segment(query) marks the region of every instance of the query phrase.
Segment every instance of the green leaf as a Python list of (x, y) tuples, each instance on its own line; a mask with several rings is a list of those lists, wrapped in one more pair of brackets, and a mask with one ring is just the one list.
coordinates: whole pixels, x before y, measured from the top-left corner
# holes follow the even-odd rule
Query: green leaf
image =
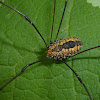
[[(0, 100), (90, 100), (84, 88), (80, 83), (76, 77), (72, 72), (66, 65), (61, 62), (52, 59), (35, 64), (28, 68), (26, 70), (24, 73), (12, 82), (1, 91), (0, 92)], [(21, 69), (28, 64), (42, 59), (46, 57), (46, 53), (47, 49), (43, 41), (36, 31), (23, 17), (12, 10), (8, 8), (1, 4), (0, 5), (0, 87), (4, 85), (7, 82), (13, 77), (20, 72)], [(88, 48), (100, 45), (100, 7), (93, 7), (91, 3), (87, 3), (87, 0), (68, 0), (68, 3), (63, 21), (58, 37), (58, 41), (61, 38), (67, 38), (68, 36), (73, 37), (79, 38), (83, 42), (83, 46), (82, 50), (88, 49)], [(93, 99), (94, 100), (99, 100), (100, 96), (100, 80), (99, 82), (100, 76), (100, 48), (98, 48), (93, 50), (85, 52), (70, 59), (66, 60), (66, 61), (77, 73), (81, 78), (86, 85)], [(23, 13), (31, 19), (38, 29), (44, 38), (49, 45), (52, 22), (53, 14), (53, 10), (54, 0), (27, 0), (29, 1), (21, 0), (14, 0), (16, 1), (9, 0), (5, 0), (4, 2), (15, 8)], [(53, 41), (54, 41), (58, 29), (62, 14), (64, 6), (65, 0), (56, 0), (56, 7), (55, 20), (53, 37)]]
[(100, 9), (100, 4), (99, 0), (87, 0), (87, 2), (92, 3), (92, 6), (97, 7), (95, 6), (99, 6)]

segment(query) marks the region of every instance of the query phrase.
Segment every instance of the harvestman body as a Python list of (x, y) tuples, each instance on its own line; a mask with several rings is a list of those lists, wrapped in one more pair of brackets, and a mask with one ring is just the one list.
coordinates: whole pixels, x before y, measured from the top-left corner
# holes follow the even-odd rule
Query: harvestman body
[(50, 41), (50, 45), (49, 47), (39, 31), (36, 27), (27, 16), (26, 16), (22, 13), (6, 4), (1, 1), (0, 2), (2, 4), (15, 11), (24, 17), (25, 17), (26, 20), (33, 26), (44, 42), (47, 48), (48, 48), (47, 53), (47, 58), (40, 60), (36, 62), (34, 62), (25, 66), (21, 71), (21, 72), (14, 77), (4, 85), (0, 88), (1, 91), (5, 86), (6, 86), (12, 81), (19, 76), (24, 72), (26, 68), (36, 63), (44, 61), (52, 58), (57, 59), (61, 61), (67, 65), (72, 71), (76, 76), (80, 82), (84, 87), (90, 99), (91, 100), (92, 100), (92, 98), (87, 88), (82, 80), (72, 68), (62, 59), (66, 59), (77, 55), (90, 50), (97, 48), (99, 48), (100, 46), (98, 46), (91, 48), (88, 49), (80, 52), (78, 54), (78, 52), (81, 48), (83, 44), (82, 43), (79, 39), (72, 37), (67, 38), (63, 39), (62, 39), (59, 41), (57, 41), (57, 36), (58, 36), (61, 25), (64, 15), (66, 9), (67, 3), (68, 0), (66, 0), (63, 13), (62, 16), (59, 27), (56, 37), (55, 41), (53, 44), (51, 40), (52, 40), (53, 27), (54, 23), (55, 9), (56, 0), (55, 0), (54, 7), (53, 21), (52, 26), (51, 37)]

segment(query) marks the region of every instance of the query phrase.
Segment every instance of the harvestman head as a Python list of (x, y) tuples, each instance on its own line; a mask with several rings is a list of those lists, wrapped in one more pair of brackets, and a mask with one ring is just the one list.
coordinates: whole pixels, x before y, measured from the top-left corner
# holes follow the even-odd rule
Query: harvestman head
[(54, 23), (55, 11), (56, 0), (55, 0), (54, 5), (54, 7), (53, 20), (51, 33), (50, 46), (48, 46), (45, 40), (42, 36), (38, 29), (37, 28), (29, 18), (19, 11), (15, 9), (1, 1), (0, 2), (2, 4), (13, 10), (21, 15), (33, 26), (44, 42), (48, 50), (47, 53), (47, 57), (41, 60), (28, 64), (23, 68), (22, 69), (20, 72), (4, 85), (0, 88), (1, 91), (4, 87), (5, 87), (16, 78), (22, 74), (26, 69), (28, 67), (36, 63), (40, 62), (53, 58), (53, 59), (57, 59), (61, 61), (71, 69), (71, 70), (76, 76), (85, 89), (90, 99), (91, 100), (92, 100), (92, 98), (86, 86), (82, 80), (74, 70), (62, 59), (67, 59), (71, 57), (75, 56), (84, 52), (97, 48), (99, 48), (100, 46), (96, 46), (85, 50), (80, 52), (78, 52), (82, 46), (82, 42), (78, 39), (73, 37), (65, 38), (67, 39), (62, 39), (59, 41), (57, 41), (57, 39), (59, 32), (63, 19), (65, 12), (67, 4), (67, 2), (68, 0), (65, 1), (65, 4), (61, 20), (59, 26), (56, 37), (55, 41), (53, 44), (52, 39), (53, 27)]

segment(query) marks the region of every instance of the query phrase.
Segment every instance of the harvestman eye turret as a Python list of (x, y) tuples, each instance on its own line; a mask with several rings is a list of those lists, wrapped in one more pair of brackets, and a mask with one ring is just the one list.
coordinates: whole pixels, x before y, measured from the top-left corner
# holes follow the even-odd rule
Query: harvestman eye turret
[(75, 71), (66, 63), (64, 59), (68, 59), (69, 58), (77, 55), (90, 50), (97, 48), (99, 48), (100, 46), (96, 46), (92, 48), (90, 48), (86, 50), (79, 52), (79, 51), (81, 48), (83, 44), (81, 41), (81, 40), (78, 39), (73, 37), (69, 37), (64, 39), (62, 39), (58, 41), (57, 40), (57, 39), (59, 32), (63, 19), (65, 12), (67, 4), (67, 2), (68, 0), (65, 1), (65, 4), (61, 20), (59, 26), (56, 37), (54, 44), (52, 41), (52, 36), (54, 23), (55, 11), (56, 0), (55, 0), (54, 5), (54, 7), (53, 20), (51, 33), (50, 46), (48, 46), (45, 40), (37, 28), (34, 24), (29, 18), (19, 11), (15, 9), (1, 1), (0, 2), (2, 4), (13, 10), (24, 17), (34, 28), (37, 32), (41, 38), (44, 42), (48, 50), (47, 51), (47, 57), (41, 60), (28, 64), (20, 71), (22, 72), (20, 72), (4, 85), (0, 88), (1, 91), (4, 87), (5, 87), (16, 78), (22, 74), (26, 69), (27, 68), (34, 64), (50, 59), (54, 59), (59, 60), (65, 64), (65, 65), (71, 69), (71, 70), (76, 76), (85, 89), (90, 99), (91, 100), (92, 100), (92, 98), (85, 84)]

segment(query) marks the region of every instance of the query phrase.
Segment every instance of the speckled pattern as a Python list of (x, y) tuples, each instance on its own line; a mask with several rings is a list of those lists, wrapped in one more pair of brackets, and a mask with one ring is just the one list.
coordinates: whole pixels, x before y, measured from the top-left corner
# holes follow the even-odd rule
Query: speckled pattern
[(62, 39), (50, 45), (49, 50), (47, 52), (47, 57), (56, 59), (60, 59), (60, 60), (68, 58), (74, 55), (74, 54), (78, 54), (77, 53), (81, 48), (83, 44), (79, 39), (72, 37), (68, 37), (70, 38)]

